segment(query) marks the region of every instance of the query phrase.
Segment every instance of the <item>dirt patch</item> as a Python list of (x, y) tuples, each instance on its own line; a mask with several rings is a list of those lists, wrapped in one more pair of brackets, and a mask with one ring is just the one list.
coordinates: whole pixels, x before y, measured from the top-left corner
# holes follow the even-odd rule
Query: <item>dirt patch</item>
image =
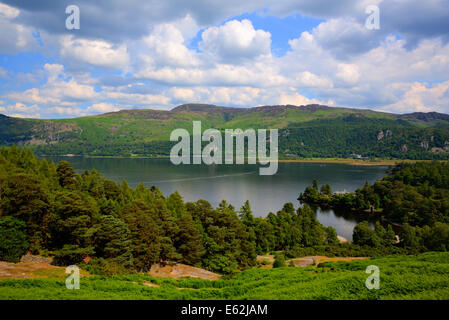
[(209, 280), (217, 280), (221, 278), (221, 275), (199, 268), (194, 267), (182, 264), (177, 264), (161, 266), (160, 264), (154, 264), (151, 268), (149, 274), (156, 277), (162, 277), (179, 278), (188, 277), (204, 279)]
[(261, 255), (257, 256), (256, 260), (258, 264), (260, 269), (269, 269), (273, 267), (274, 260), (274, 255), (266, 255), (260, 256)]
[(344, 243), (351, 242), (345, 238), (341, 236), (337, 236), (340, 243)]
[(38, 255), (34, 255), (26, 254), (28, 255), (23, 255), (20, 260), (20, 262), (29, 263), (47, 264), (49, 265), (51, 264), (53, 259), (52, 258), (44, 257)]
[(301, 257), (303, 258), (298, 258), (287, 261), (286, 264), (289, 265), (290, 261), (293, 261), (295, 267), (304, 267), (317, 265), (313, 257)]
[[(294, 264), (297, 267), (301, 267), (316, 266), (320, 263), (325, 262), (349, 261), (359, 260), (363, 259), (367, 259), (367, 257), (338, 257), (316, 256), (306, 256), (308, 257), (304, 257), (293, 259), (291, 260)], [(285, 262), (288, 264), (290, 260)]]
[(344, 261), (348, 262), (358, 260), (368, 259), (368, 257), (327, 257), (323, 256), (325, 257), (316, 257), (318, 258), (317, 265), (318, 263), (327, 262), (333, 262)]
[[(25, 262), (14, 263), (6, 262), (0, 262), (0, 279), (9, 278), (64, 278), (68, 276), (65, 272), (66, 268), (62, 267), (53, 266), (47, 263)], [(90, 274), (80, 269), (80, 276), (87, 276)]]
[(28, 278), (45, 277), (50, 274), (57, 275), (61, 275), (65, 274), (65, 268), (52, 266), (52, 265), (42, 263), (24, 262), (14, 263), (4, 262), (0, 262), (0, 278)]
[(256, 260), (258, 261), (256, 262), (260, 262), (267, 261), (271, 263), (274, 263), (274, 256), (272, 255), (266, 255), (260, 256), (261, 255), (257, 256)]
[(143, 285), (149, 287), (160, 287), (160, 285), (154, 284), (150, 282), (144, 282)]

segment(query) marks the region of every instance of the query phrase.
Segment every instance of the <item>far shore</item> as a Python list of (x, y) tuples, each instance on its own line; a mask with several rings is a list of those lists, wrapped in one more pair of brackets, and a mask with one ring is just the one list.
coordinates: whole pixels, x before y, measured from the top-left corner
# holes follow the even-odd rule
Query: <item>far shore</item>
[(308, 158), (306, 159), (281, 159), (277, 161), (281, 162), (285, 162), (314, 163), (323, 163), (346, 164), (350, 165), (371, 166), (393, 166), (401, 162), (409, 162), (426, 161), (430, 160), (412, 160), (392, 159), (394, 160), (387, 159), (365, 160), (361, 159), (343, 158)]
[[(365, 166), (394, 166), (400, 163), (428, 162), (434, 160), (421, 160), (399, 159), (364, 159), (342, 158), (303, 158), (301, 159), (279, 159), (278, 162), (290, 163), (324, 163), (343, 164)], [(157, 156), (153, 157), (143, 156), (104, 156), (82, 155), (67, 154), (65, 155), (40, 155), (40, 157), (67, 157), (69, 158), (74, 157), (95, 158), (99, 158), (124, 159), (169, 159), (169, 156)], [(446, 160), (437, 160), (440, 161), (448, 161)], [(245, 163), (248, 161), (245, 159)]]

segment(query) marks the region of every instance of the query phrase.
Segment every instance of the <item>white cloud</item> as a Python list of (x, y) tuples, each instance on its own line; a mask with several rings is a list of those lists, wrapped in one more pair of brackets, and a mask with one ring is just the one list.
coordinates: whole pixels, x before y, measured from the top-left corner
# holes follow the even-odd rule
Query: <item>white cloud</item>
[(119, 111), (121, 109), (116, 105), (114, 105), (110, 103), (105, 103), (101, 102), (103, 103), (97, 103), (92, 105), (87, 108), (87, 111), (90, 113), (103, 113)]
[(250, 20), (245, 19), (241, 21), (233, 20), (226, 22), (223, 26), (215, 27), (211, 27), (205, 30), (202, 34), (202, 40), (199, 44), (200, 49), (205, 52), (214, 55), (224, 61), (229, 61), (233, 62), (242, 59), (252, 59), (262, 55), (270, 55), (271, 39), (271, 34), (263, 30), (255, 30)]
[(353, 64), (348, 64), (340, 63), (342, 64), (338, 64), (338, 71), (336, 75), (337, 78), (343, 81), (348, 84), (355, 84), (359, 81), (360, 75), (358, 70), (358, 66)]
[(87, 101), (98, 97), (98, 93), (96, 93), (93, 86), (86, 84), (80, 83), (73, 78), (73, 77), (66, 81), (66, 76), (64, 72), (64, 66), (57, 64), (44, 64), (44, 70), (47, 76), (47, 82), (39, 88), (31, 88), (21, 92), (13, 92), (5, 94), (4, 97), (11, 100), (25, 103), (50, 106), (54, 105), (71, 106), (76, 103), (73, 101), (82, 100)]
[(199, 64), (199, 62), (194, 52), (188, 49), (185, 45), (185, 40), (182, 33), (178, 28), (171, 24), (165, 24), (156, 26), (152, 33), (148, 37), (144, 38), (144, 41), (147, 45), (151, 53), (143, 56), (147, 64), (154, 65), (174, 66), (181, 67), (195, 66)]
[(16, 103), (16, 104), (5, 106), (7, 107), (0, 107), (0, 112), (1, 112), (11, 117), (28, 118), (40, 118), (39, 108), (37, 105), (33, 105), (29, 106), (21, 103)]
[[(449, 67), (449, 32), (442, 27), (447, 15), (445, 1), (392, 0), (292, 1), (250, 1), (245, 3), (234, 0), (206, 4), (201, 0), (189, 5), (181, 2), (139, 4), (139, 11), (136, 2), (116, 2), (110, 4), (110, 18), (95, 22), (99, 9), (93, 4), (84, 12), (82, 30), (69, 36), (55, 27), (57, 19), (51, 21), (52, 11), (36, 12), (24, 2), (8, 5), (0, 3), (0, 52), (11, 54), (33, 50), (37, 47), (31, 31), (40, 30), (43, 44), (39, 51), (54, 58), (55, 63), (47, 64), (40, 70), (32, 70), (37, 77), (31, 83), (31, 70), (26, 74), (17, 74), (0, 68), (0, 78), (10, 77), (7, 82), (26, 89), (1, 94), (10, 106), (19, 103), (40, 108), (39, 115), (44, 116), (49, 112), (70, 116), (99, 113), (126, 108), (139, 107), (168, 109), (178, 102), (201, 102), (245, 107), (263, 104), (281, 104), (334, 103), (339, 106), (374, 108), (393, 111), (430, 110), (449, 111), (443, 84), (448, 81)], [(284, 56), (278, 57), (271, 54), (270, 25), (257, 30), (250, 20), (231, 20), (219, 25), (225, 19), (247, 12), (251, 13), (262, 8), (266, 9), (263, 14), (289, 15), (295, 12), (328, 19), (289, 42), (290, 47)], [(381, 8), (381, 30), (374, 31), (364, 28), (365, 8), (369, 4), (378, 4)], [(90, 65), (101, 69), (122, 71), (120, 75), (108, 73), (95, 77), (88, 73)], [(50, 56), (53, 48), (61, 57)], [(137, 81), (146, 83), (137, 89)], [(32, 13), (41, 18), (31, 18)], [(43, 19), (47, 13), (49, 20)]]
[(332, 80), (326, 77), (321, 77), (314, 74), (308, 71), (302, 71), (304, 72), (300, 72), (293, 83), (298, 87), (312, 88), (327, 87), (331, 87), (334, 85), (333, 84)]
[(397, 112), (429, 112), (433, 111), (448, 112), (447, 107), (449, 104), (449, 80), (444, 82), (440, 83), (433, 86), (429, 86), (425, 83), (414, 82), (405, 93), (402, 99), (395, 103), (383, 107), (382, 110)]
[(7, 19), (11, 19), (15, 18), (19, 15), (20, 11), (20, 10), (2, 3), (0, 3), (0, 17), (3, 17)]
[[(217, 87), (207, 87), (197, 86), (199, 87), (181, 88), (171, 88), (166, 94), (172, 97), (176, 102), (180, 104), (192, 102), (198, 102), (226, 106), (250, 107), (266, 105), (288, 104), (301, 105), (314, 103), (323, 104), (324, 102), (317, 99), (309, 99), (297, 92), (296, 88), (289, 88), (285, 89), (277, 88), (255, 88), (246, 86), (230, 87), (219, 86)], [(327, 105), (332, 105), (333, 101), (327, 101)]]
[(296, 105), (298, 106), (312, 104), (322, 104), (324, 103), (316, 99), (310, 99), (298, 93), (290, 93), (292, 94), (286, 93), (284, 93), (280, 96), (278, 104), (283, 105)]
[(20, 14), (20, 10), (2, 3), (0, 3), (0, 53), (13, 54), (23, 51), (32, 49), (36, 47), (36, 42), (32, 36), (32, 32), (30, 28), (24, 25), (10, 21), (15, 18)]
[(60, 37), (60, 52), (63, 58), (70, 59), (74, 59), (91, 65), (114, 70), (126, 70), (129, 63), (129, 56), (127, 50), (127, 46), (123, 44), (119, 46), (115, 46), (105, 41), (99, 40), (75, 39), (72, 35)]

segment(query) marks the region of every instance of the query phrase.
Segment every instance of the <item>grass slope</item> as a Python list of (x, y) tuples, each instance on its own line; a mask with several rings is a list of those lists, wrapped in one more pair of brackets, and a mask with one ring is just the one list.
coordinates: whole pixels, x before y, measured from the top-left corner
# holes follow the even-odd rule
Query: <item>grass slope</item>
[[(280, 129), (280, 152), (284, 155), (291, 154), (302, 157), (348, 157), (351, 152), (377, 157), (433, 159), (435, 153), (449, 155), (449, 115), (435, 113), (398, 115), (367, 110), (329, 107), (320, 105), (296, 106), (268, 106), (252, 108), (230, 108), (196, 104), (178, 106), (170, 111), (146, 110), (127, 110), (95, 116), (70, 119), (44, 120), (26, 120), (0, 116), (0, 145), (21, 144), (31, 146), (34, 152), (41, 154), (74, 154), (98, 156), (168, 156), (172, 144), (169, 140), (170, 134), (175, 128), (183, 128), (191, 132), (193, 119), (201, 121), (203, 130), (210, 128), (224, 129), (229, 128)], [(393, 135), (385, 137), (381, 143), (377, 143), (378, 132), (390, 130)], [(404, 144), (413, 156), (407, 158), (407, 151), (402, 151)], [(438, 148), (438, 152), (430, 150), (434, 147)], [(327, 149), (327, 145), (335, 147)], [(426, 147), (421, 146), (423, 142)]]
[[(81, 279), (81, 290), (66, 290), (64, 279), (59, 278), (37, 279), (10, 279), (0, 280), (0, 299), (251, 299), (310, 299), (314, 300), (321, 299), (449, 299), (449, 253), (435, 253), (431, 252), (415, 256), (393, 256), (348, 262), (327, 262), (316, 268), (295, 268), (291, 267), (275, 269), (251, 269), (240, 273), (230, 280), (211, 281), (195, 279), (180, 279), (180, 280), (157, 278), (146, 275), (136, 275), (107, 277), (93, 276)], [(369, 290), (364, 286), (368, 275), (365, 271), (368, 265), (377, 265), (380, 270), (380, 290)]]

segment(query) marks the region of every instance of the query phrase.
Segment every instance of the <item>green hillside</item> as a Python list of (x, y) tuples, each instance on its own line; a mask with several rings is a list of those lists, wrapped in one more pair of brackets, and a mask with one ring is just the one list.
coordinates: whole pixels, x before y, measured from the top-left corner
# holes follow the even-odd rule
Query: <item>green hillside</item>
[(412, 159), (447, 159), (449, 155), (449, 115), (434, 113), (418, 113), (399, 115), (358, 109), (336, 108), (319, 105), (298, 106), (268, 106), (252, 108), (231, 108), (197, 104), (181, 105), (170, 111), (144, 110), (129, 110), (82, 118), (49, 120), (22, 119), (0, 116), (0, 145), (10, 145), (15, 144), (29, 146), (36, 154), (55, 155), (71, 154), (99, 156), (167, 156), (173, 143), (169, 142), (170, 133), (177, 128), (185, 128), (191, 132), (193, 119), (202, 121), (203, 130), (210, 128), (224, 129), (229, 128), (280, 129), (280, 152), (282, 157), (348, 157), (353, 154), (369, 157)]
[[(109, 277), (97, 276), (82, 278), (80, 282), (80, 290), (67, 290), (65, 286), (65, 278), (53, 279), (10, 279), (0, 280), (0, 299), (200, 299), (255, 299), (259, 300), (272, 299), (310, 299), (314, 300), (333, 299), (449, 299), (449, 253), (428, 253), (415, 256), (393, 256), (348, 262), (327, 262), (316, 267), (300, 268), (289, 267), (274, 269), (253, 269), (247, 270), (228, 280), (218, 280), (214, 281), (195, 279), (183, 279), (177, 280), (152, 277), (148, 275), (134, 275)], [(368, 275), (365, 271), (368, 265), (376, 265), (380, 271), (380, 288), (369, 290), (364, 286)]]

